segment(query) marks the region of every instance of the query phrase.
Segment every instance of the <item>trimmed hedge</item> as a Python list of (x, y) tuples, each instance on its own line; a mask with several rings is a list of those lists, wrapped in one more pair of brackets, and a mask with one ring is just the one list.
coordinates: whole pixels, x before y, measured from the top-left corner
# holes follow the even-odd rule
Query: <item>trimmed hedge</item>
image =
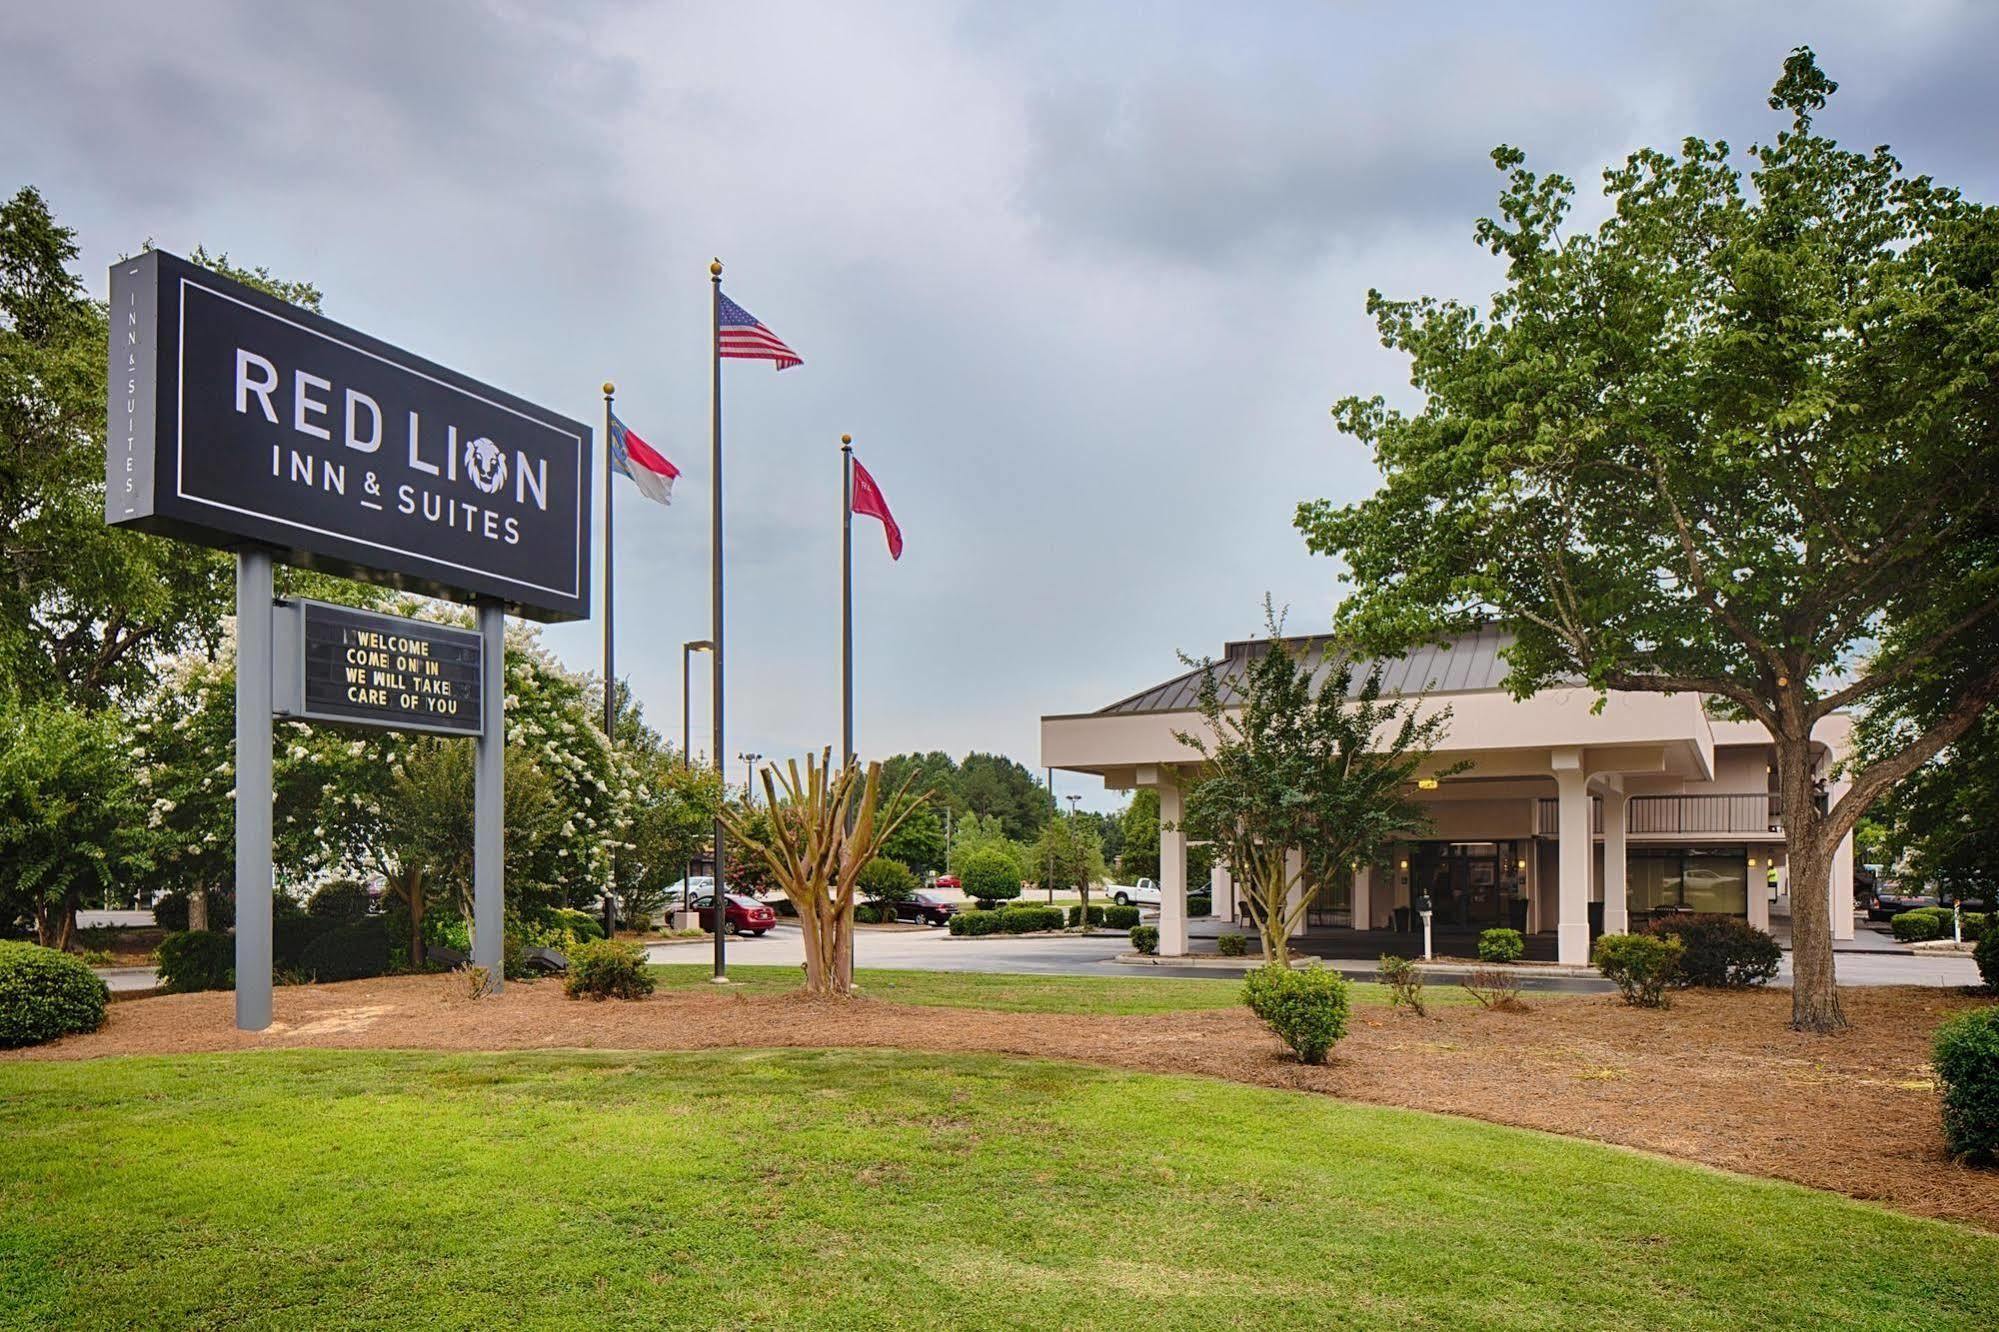
[[(1140, 909), (1135, 906), (1104, 905), (1092, 904), (1089, 908), (1089, 924), (1093, 927), (1105, 927), (1115, 929), (1130, 929), (1140, 923)], [(1079, 904), (1068, 909), (1067, 924), (1069, 928), (1078, 928), (1082, 923), (1083, 907)]]
[(1136, 951), (1142, 955), (1157, 955), (1159, 946), (1160, 934), (1157, 926), (1139, 925), (1130, 929), (1130, 939)]
[[(154, 902), (153, 913), (155, 924), (165, 933), (185, 932), (188, 928), (189, 910), (188, 896), (177, 891), (163, 894)], [(233, 891), (212, 888), (207, 892), (209, 931), (226, 931), (234, 925), (234, 908)]]
[(299, 969), (312, 976), (315, 981), (325, 983), (380, 976), (388, 971), (390, 963), (390, 939), (386, 921), (380, 917), (371, 917), (340, 926), (316, 938), (301, 954)]
[(1654, 937), (1678, 939), (1683, 949), (1672, 983), (1677, 987), (1740, 988), (1766, 984), (1777, 975), (1781, 961), (1781, 948), (1772, 936), (1750, 924), (1746, 919), (1730, 915), (1704, 913), (1660, 918), (1647, 927), (1645, 933)]
[(108, 987), (82, 960), (59, 951), (24, 942), (0, 941), (0, 1049), (36, 1044), (70, 1034), (95, 1031), (104, 1024), (109, 997)]
[(1349, 984), (1337, 971), (1314, 964), (1298, 970), (1272, 962), (1249, 972), (1244, 979), (1244, 1000), (1260, 1020), (1285, 1041), (1304, 1064), (1321, 1064), (1334, 1044), (1346, 1034), (1349, 1009)]
[(1217, 953), (1222, 956), (1233, 957), (1245, 956), (1248, 949), (1248, 940), (1246, 936), (1236, 933), (1225, 933), (1217, 936)]
[(170, 992), (188, 992), (231, 988), (234, 981), (234, 943), (231, 935), (218, 931), (181, 931), (165, 935), (155, 954), (158, 975), (163, 988)]
[(1606, 934), (1597, 939), (1592, 952), (1592, 962), (1603, 975), (1615, 983), (1627, 1005), (1645, 1007), (1666, 1007), (1665, 989), (1675, 981), (1684, 949), (1678, 938), (1647, 934)]
[(1484, 930), (1479, 936), (1477, 942), (1477, 956), (1481, 961), (1493, 963), (1510, 963), (1520, 961), (1525, 955), (1525, 941), (1521, 932), (1511, 928), (1502, 927)]
[(1206, 917), (1212, 914), (1213, 906), (1211, 895), (1190, 895), (1187, 899), (1187, 913), (1190, 918)]
[[(1890, 925), (1894, 937), (1900, 942), (1921, 942), (1952, 938), (1954, 929), (1953, 910), (1942, 907), (1924, 907), (1900, 913), (1892, 918)], [(1963, 938), (1968, 942), (1977, 942), (1983, 938), (1989, 918), (1986, 914), (1967, 910), (1962, 917)]]
[(1999, 1007), (1989, 1007), (1965, 1013), (1939, 1026), (1933, 1038), (1932, 1064), (1943, 1087), (1942, 1116), (1946, 1142), (1952, 1154), (1984, 1165), (1999, 1161)]
[(564, 984), (565, 995), (572, 999), (585, 997), (598, 1001), (614, 998), (628, 1000), (642, 999), (654, 992), (655, 981), (648, 967), (645, 948), (634, 942), (599, 939), (578, 945), (569, 954), (569, 967)]
[(605, 938), (600, 917), (590, 912), (575, 908), (557, 908), (552, 914), (555, 925), (571, 934), (579, 943)]
[(336, 918), (308, 915), (278, 916), (273, 919), (273, 964), (275, 969), (283, 971), (301, 971), (305, 950), (316, 940), (340, 927), (342, 922)]
[(359, 920), (368, 914), (370, 902), (366, 887), (351, 879), (335, 879), (327, 882), (314, 891), (305, 904), (305, 913), (309, 916), (345, 923)]
[(1999, 929), (1993, 929), (1986, 933), (1974, 950), (1974, 960), (1988, 989), (1999, 994)]
[(1063, 908), (1047, 906), (1013, 906), (999, 910), (974, 910), (958, 912), (951, 916), (948, 926), (950, 934), (958, 936), (980, 936), (1001, 933), (1016, 934), (1065, 928)]

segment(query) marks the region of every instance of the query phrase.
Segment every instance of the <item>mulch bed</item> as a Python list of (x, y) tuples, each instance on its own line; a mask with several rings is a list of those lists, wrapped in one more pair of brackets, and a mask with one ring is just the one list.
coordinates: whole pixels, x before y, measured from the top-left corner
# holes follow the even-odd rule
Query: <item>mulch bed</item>
[(103, 1031), (24, 1051), (0, 1052), (0, 1059), (59, 1059), (296, 1047), (492, 1050), (523, 1048), (696, 1049), (745, 1046), (888, 1047), (1062, 1058), (1143, 1071), (1194, 1074), (1452, 1114), (1616, 1144), (1751, 1174), (1769, 1176), (1999, 1232), (1999, 1170), (1970, 1170), (1946, 1159), (1927, 1057), (1929, 1034), (1941, 1020), (1981, 1001), (1943, 990), (1870, 988), (1842, 992), (1853, 1031), (1817, 1038), (1788, 1030), (1789, 992), (1685, 993), (1665, 1012), (1628, 1009), (1610, 997), (1564, 998), (1515, 1014), (1452, 1006), (1424, 1019), (1375, 1007), (1357, 1010), (1350, 1034), (1327, 1067), (1301, 1067), (1242, 1009), (1124, 1017), (1032, 1015), (696, 990), (670, 990), (638, 1003), (571, 1002), (554, 982), (512, 985), (499, 997), (474, 1002), (460, 978), (424, 975), (277, 990), (277, 1022), (264, 1034), (235, 1031), (229, 993), (164, 996), (115, 1005)]

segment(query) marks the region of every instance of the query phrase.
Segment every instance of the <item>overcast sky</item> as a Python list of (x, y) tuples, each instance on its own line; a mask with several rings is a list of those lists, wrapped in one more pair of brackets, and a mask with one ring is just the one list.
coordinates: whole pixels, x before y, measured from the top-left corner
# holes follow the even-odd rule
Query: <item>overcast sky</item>
[[(0, 44), (0, 189), (35, 183), (80, 238), (93, 291), (112, 260), (148, 239), (182, 254), (199, 244), (322, 286), (327, 314), (574, 417), (601, 421), (600, 381), (618, 382), (620, 416), (683, 469), (673, 508), (658, 509), (622, 482), (617, 496), (619, 664), (662, 729), (678, 729), (681, 643), (709, 629), (708, 259), (726, 261), (725, 289), (805, 357), (793, 371), (742, 361), (726, 367), (730, 750), (783, 755), (838, 742), (838, 435), (849, 430), (905, 530), (905, 557), (891, 566), (878, 526), (856, 523), (858, 727), (862, 752), (988, 749), (1037, 764), (1040, 714), (1091, 710), (1176, 672), (1176, 650), (1202, 654), (1255, 630), (1266, 590), (1304, 631), (1326, 623), (1338, 583), (1289, 526), (1299, 499), (1364, 495), (1375, 481), (1369, 457), (1332, 429), (1327, 407), (1346, 391), (1408, 394), (1403, 366), (1380, 349), (1362, 305), (1367, 288), (1484, 299), (1496, 269), (1469, 237), (1499, 183), (1485, 154), (1502, 141), (1582, 181), (1589, 209), (1600, 169), (1633, 148), (1699, 134), (1745, 144), (1777, 128), (1763, 100), (1789, 47), (1810, 42), (1843, 90), (1819, 123), (1856, 146), (1890, 142), (1907, 162), (1988, 201), (1999, 196), (1999, 4), (1628, 4), (809, 4), (89, 3), (11, 5)], [(549, 640), (577, 668), (598, 668), (600, 624), (553, 628)], [(1114, 807), (1095, 780), (1057, 775), (1057, 788)], [(705, 677), (695, 688), (696, 734), (707, 726)]]

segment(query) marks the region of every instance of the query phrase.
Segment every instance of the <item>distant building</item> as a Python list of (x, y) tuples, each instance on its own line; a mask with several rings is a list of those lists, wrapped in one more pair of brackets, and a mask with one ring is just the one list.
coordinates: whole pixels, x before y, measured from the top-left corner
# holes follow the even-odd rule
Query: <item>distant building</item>
[[(1586, 964), (1593, 933), (1625, 931), (1663, 913), (1699, 911), (1740, 915), (1762, 928), (1790, 913), (1772, 740), (1759, 723), (1715, 719), (1698, 696), (1611, 691), (1598, 712), (1596, 691), (1576, 681), (1515, 701), (1502, 686), (1509, 636), (1488, 627), (1445, 648), (1426, 647), (1381, 663), (1386, 692), (1424, 696), (1424, 708), (1450, 707), (1449, 733), (1436, 752), (1440, 768), (1468, 762), (1466, 769), (1414, 793), (1430, 812), (1434, 829), (1342, 883), (1306, 886), (1315, 897), (1306, 930), (1407, 930), (1416, 898), (1429, 894), (1436, 929), (1445, 936), (1508, 925), (1548, 939), (1561, 963)], [(1202, 728), (1195, 702), (1201, 673), (1193, 669), (1094, 712), (1041, 718), (1042, 765), (1098, 775), (1114, 788), (1156, 787), (1165, 824), (1180, 819), (1180, 780), (1194, 773), (1201, 759), (1174, 735)], [(1162, 831), (1161, 954), (1187, 952), (1185, 834)], [(1850, 836), (1835, 856), (1830, 893), (1835, 937), (1852, 937), (1854, 860)], [(1848, 743), (1850, 719), (1834, 713), (1815, 732), (1821, 776), (1833, 801), (1845, 788), (1832, 769)], [(1241, 674), (1268, 640), (1231, 642), (1215, 669), (1224, 677)], [(1225, 919), (1236, 915), (1235, 894), (1225, 868), (1216, 868), (1213, 911)], [(1324, 638), (1287, 639), (1323, 677), (1328, 673)]]

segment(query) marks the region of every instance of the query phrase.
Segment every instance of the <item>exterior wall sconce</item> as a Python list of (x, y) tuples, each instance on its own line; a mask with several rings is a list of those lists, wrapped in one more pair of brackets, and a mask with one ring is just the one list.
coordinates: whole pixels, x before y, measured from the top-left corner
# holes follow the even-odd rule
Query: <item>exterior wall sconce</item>
[(1422, 790), (1434, 790), (1438, 788), (1439, 782), (1437, 778), (1431, 777), (1425, 777), (1419, 779), (1417, 783), (1418, 788)]
[(1525, 871), (1527, 867), (1527, 863), (1525, 859), (1521, 859), (1516, 862), (1516, 868), (1521, 871)]

